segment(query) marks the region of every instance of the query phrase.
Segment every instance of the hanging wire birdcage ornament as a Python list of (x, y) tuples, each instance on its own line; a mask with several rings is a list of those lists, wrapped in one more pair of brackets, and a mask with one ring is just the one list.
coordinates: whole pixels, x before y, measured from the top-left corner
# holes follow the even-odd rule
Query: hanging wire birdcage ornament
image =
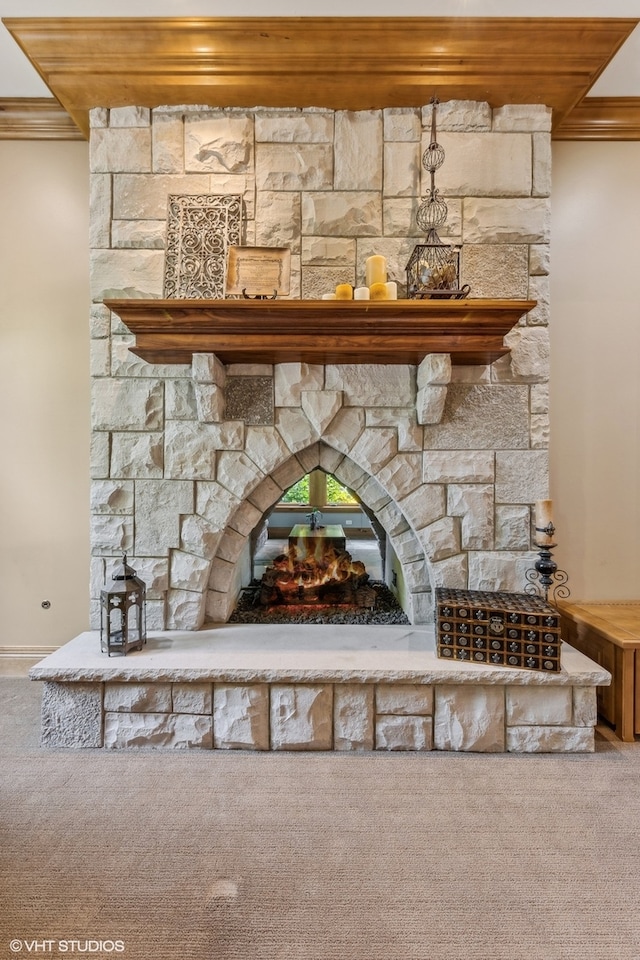
[(407, 281), (407, 294), (410, 299), (435, 298), (462, 299), (471, 291), (467, 284), (461, 288), (459, 282), (459, 267), (460, 251), (459, 247), (443, 243), (436, 230), (446, 222), (448, 211), (447, 205), (435, 185), (435, 172), (444, 164), (445, 154), (444, 148), (437, 142), (436, 119), (437, 97), (431, 99), (432, 110), (430, 143), (422, 155), (422, 165), (430, 175), (430, 191), (421, 203), (416, 214), (417, 225), (425, 232), (425, 243), (416, 245), (406, 267)]

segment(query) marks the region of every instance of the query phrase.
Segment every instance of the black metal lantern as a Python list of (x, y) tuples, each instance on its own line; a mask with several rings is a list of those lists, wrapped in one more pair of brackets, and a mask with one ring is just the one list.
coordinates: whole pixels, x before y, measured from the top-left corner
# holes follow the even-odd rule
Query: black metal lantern
[(422, 157), (423, 166), (430, 174), (430, 191), (421, 203), (416, 215), (416, 222), (426, 235), (425, 243), (416, 245), (406, 267), (407, 281), (407, 296), (411, 299), (435, 298), (462, 299), (470, 293), (470, 286), (459, 287), (459, 248), (441, 241), (436, 229), (447, 221), (448, 206), (435, 187), (435, 171), (441, 167), (445, 158), (445, 150), (437, 143), (436, 126), (436, 108), (439, 101), (435, 96), (431, 101), (432, 107), (431, 140)]
[(146, 641), (146, 612), (145, 607), (146, 587), (143, 581), (137, 577), (134, 569), (127, 564), (125, 553), (121, 562), (114, 571), (110, 588), (104, 588), (101, 592), (101, 652), (110, 655), (125, 655), (131, 650), (141, 650)]

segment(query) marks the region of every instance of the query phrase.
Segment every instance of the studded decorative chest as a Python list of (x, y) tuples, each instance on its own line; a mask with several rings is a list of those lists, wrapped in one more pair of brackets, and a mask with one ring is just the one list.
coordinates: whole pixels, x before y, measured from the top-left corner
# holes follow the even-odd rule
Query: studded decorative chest
[(560, 617), (558, 611), (539, 598), (527, 594), (457, 590), (444, 588), (436, 588), (437, 648), (438, 656), (444, 658), (555, 672), (560, 671)]

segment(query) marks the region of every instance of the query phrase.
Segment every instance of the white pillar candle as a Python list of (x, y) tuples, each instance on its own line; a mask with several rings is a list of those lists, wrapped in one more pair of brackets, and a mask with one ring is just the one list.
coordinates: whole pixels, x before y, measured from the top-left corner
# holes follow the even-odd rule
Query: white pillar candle
[(322, 299), (325, 300), (335, 300), (336, 296), (335, 292), (333, 293), (327, 293), (322, 295)]
[(359, 300), (370, 300), (370, 291), (368, 286), (364, 286), (362, 287), (356, 287), (354, 290), (354, 299)]
[(552, 533), (539, 532), (546, 530), (550, 525), (553, 526), (552, 513), (552, 500), (540, 500), (535, 502), (535, 511), (536, 543), (540, 545), (547, 545), (555, 543)]
[(394, 281), (389, 281), (384, 284), (387, 290), (387, 299), (392, 300), (397, 300), (397, 283)]
[(366, 285), (370, 287), (375, 283), (386, 283), (387, 277), (386, 260), (384, 256), (378, 255), (372, 255), (366, 259), (365, 264)]

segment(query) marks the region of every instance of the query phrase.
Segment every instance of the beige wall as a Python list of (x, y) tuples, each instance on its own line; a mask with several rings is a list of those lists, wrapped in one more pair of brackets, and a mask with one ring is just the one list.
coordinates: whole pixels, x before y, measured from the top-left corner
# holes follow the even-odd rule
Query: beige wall
[(551, 479), (558, 544), (557, 558), (570, 574), (573, 599), (640, 599), (640, 238), (640, 143), (555, 143), (553, 148), (552, 231), (552, 306)]
[[(0, 383), (0, 511), (2, 515), (0, 549), (0, 651), (10, 647), (57, 647), (87, 627), (89, 564), (88, 504), (89, 500), (88, 145), (83, 143), (5, 142), (0, 142), (0, 338), (2, 361)], [(43, 600), (50, 600), (50, 610), (42, 610)]]
[[(0, 382), (0, 483), (2, 526), (0, 553), (0, 653), (8, 647), (56, 647), (88, 627), (89, 518), (88, 145), (81, 143), (1, 142), (0, 147), (0, 337), (3, 361)], [(593, 599), (640, 598), (640, 380), (637, 369), (640, 356), (640, 306), (637, 292), (640, 208), (640, 143), (616, 144), (555, 143), (554, 147), (552, 329), (552, 491), (559, 544), (558, 559), (570, 574), (574, 596)], [(52, 602), (50, 611), (41, 609), (43, 599)]]

